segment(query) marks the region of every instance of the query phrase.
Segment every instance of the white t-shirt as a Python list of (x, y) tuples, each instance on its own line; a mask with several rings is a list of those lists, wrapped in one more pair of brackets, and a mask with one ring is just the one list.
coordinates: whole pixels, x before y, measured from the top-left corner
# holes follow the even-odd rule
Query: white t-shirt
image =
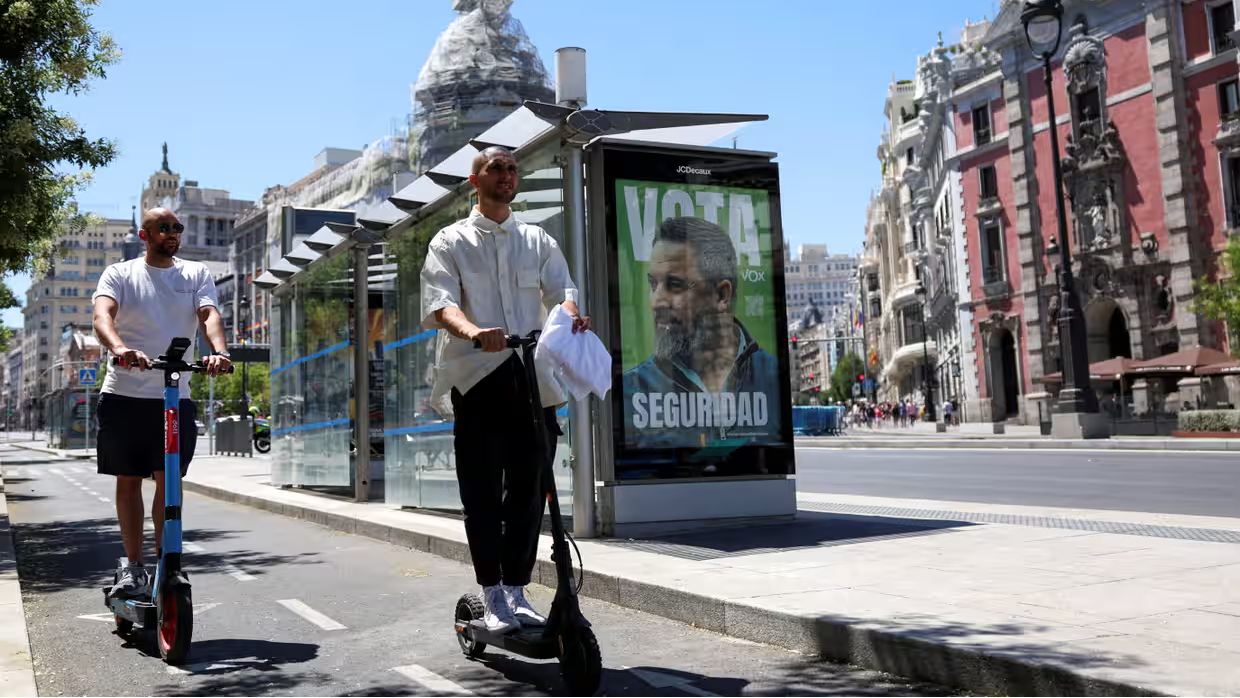
[[(218, 307), (215, 284), (206, 266), (201, 263), (174, 258), (174, 265), (166, 269), (150, 266), (141, 258), (108, 266), (102, 274), (91, 302), (102, 296), (113, 298), (118, 304), (114, 327), (125, 346), (145, 353), (152, 361), (165, 352), (174, 337), (190, 338), (192, 345), (184, 357), (187, 362), (193, 361), (199, 324), (197, 310), (208, 305)], [(163, 399), (163, 372), (123, 368), (109, 365), (101, 392), (140, 398)], [(189, 373), (184, 373), (180, 382), (181, 398), (189, 398)]]

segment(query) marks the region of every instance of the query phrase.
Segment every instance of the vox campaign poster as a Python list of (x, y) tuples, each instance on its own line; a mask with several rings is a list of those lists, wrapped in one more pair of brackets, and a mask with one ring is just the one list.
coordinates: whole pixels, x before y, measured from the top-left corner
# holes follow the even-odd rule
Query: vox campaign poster
[(717, 162), (668, 154), (647, 156), (661, 160), (643, 172), (639, 166), (607, 179), (614, 247), (615, 297), (613, 327), (618, 325), (620, 374), (612, 423), (618, 426), (617, 479), (660, 479), (787, 474), (792, 464), (762, 451), (791, 445), (782, 273), (776, 167), (767, 161)]

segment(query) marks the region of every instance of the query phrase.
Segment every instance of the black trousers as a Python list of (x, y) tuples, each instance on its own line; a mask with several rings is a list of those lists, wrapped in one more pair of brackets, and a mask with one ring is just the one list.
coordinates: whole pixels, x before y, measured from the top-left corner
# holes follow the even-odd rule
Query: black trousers
[[(453, 388), (451, 396), (455, 413), (454, 438), (458, 483), (464, 511), (464, 522), (477, 582), (482, 586), (505, 585), (523, 586), (529, 583), (536, 559), (542, 519), (546, 503), (541, 476), (544, 464), (537, 461), (529, 387), (522, 362), (515, 355), (463, 395)], [(561, 434), (552, 409), (544, 409), (547, 429), (554, 437)], [(554, 457), (551, 449), (546, 456)]]

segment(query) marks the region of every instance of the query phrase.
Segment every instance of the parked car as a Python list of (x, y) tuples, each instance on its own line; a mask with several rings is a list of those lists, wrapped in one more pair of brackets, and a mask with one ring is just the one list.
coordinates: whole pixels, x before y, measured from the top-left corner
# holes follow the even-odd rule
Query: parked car
[(195, 420), (195, 422), (198, 436), (205, 436), (207, 431), (205, 423), (200, 420)]

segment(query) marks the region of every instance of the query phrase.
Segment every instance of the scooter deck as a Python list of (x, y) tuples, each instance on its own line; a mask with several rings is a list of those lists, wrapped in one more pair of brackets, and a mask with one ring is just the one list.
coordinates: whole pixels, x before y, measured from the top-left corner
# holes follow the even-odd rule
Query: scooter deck
[(552, 659), (559, 656), (559, 648), (554, 635), (546, 635), (544, 627), (523, 627), (510, 633), (502, 634), (488, 630), (482, 620), (474, 620), (469, 623), (471, 633), (476, 641), (519, 655), (536, 659)]
[(147, 596), (134, 599), (122, 599), (114, 598), (109, 595), (110, 587), (104, 587), (103, 591), (105, 598), (105, 606), (108, 610), (125, 619), (140, 625), (146, 626), (156, 624), (156, 608), (151, 597)]

